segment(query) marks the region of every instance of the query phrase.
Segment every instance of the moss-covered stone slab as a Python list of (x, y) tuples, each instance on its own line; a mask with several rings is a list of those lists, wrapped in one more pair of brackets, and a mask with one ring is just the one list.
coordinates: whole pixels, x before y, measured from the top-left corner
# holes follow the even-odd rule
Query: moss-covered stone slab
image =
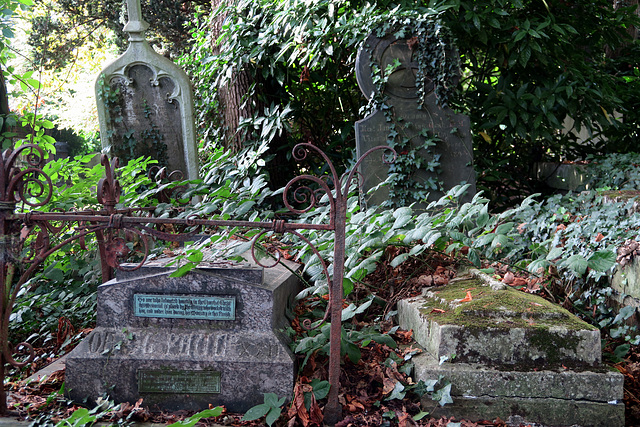
[[(582, 321), (564, 309), (538, 297), (520, 292), (496, 282), (476, 270), (444, 286), (425, 289), (422, 296), (398, 302), (399, 326), (414, 331), (413, 338), (427, 350), (413, 359), (415, 367), (413, 378), (415, 382), (442, 378), (450, 382), (453, 403), (431, 410), (431, 416), (444, 416), (468, 419), (473, 421), (503, 419), (508, 425), (581, 426), (604, 426), (619, 427), (624, 426), (623, 375), (601, 363), (600, 335), (598, 330)], [(425, 395), (423, 403), (424, 407), (434, 408), (434, 403)]]
[(450, 282), (447, 286), (426, 288), (421, 296), (401, 301), (398, 305), (400, 327), (413, 330), (415, 340), (437, 359), (455, 357), (456, 361), (468, 363), (482, 363), (492, 365), (507, 365), (521, 367), (599, 366), (601, 362), (601, 347), (599, 330), (577, 318), (566, 310), (539, 297), (508, 288), (499, 289), (491, 286), (478, 277), (471, 275)]

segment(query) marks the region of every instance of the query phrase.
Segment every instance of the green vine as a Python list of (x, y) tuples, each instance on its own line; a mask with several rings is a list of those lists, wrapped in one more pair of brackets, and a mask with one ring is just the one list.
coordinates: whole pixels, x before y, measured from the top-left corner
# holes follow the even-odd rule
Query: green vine
[(102, 102), (107, 113), (110, 129), (107, 133), (111, 154), (121, 159), (126, 160), (149, 156), (158, 161), (159, 166), (167, 166), (168, 162), (167, 148), (163, 136), (152, 119), (153, 112), (146, 99), (142, 100), (143, 105), (144, 117), (148, 122), (148, 128), (141, 130), (136, 140), (134, 129), (128, 129), (121, 133), (114, 131), (116, 124), (124, 122), (122, 113), (124, 99), (119, 88), (106, 85), (103, 74), (98, 81), (98, 99)]
[[(389, 202), (401, 206), (406, 206), (416, 201), (425, 200), (431, 191), (445, 192), (440, 176), (440, 156), (433, 152), (433, 148), (442, 141), (441, 137), (428, 128), (397, 115), (394, 107), (385, 91), (389, 76), (403, 65), (397, 59), (383, 70), (371, 55), (371, 66), (373, 82), (377, 89), (368, 106), (371, 111), (382, 110), (389, 125), (387, 144), (398, 153), (396, 160), (389, 168), (390, 193)], [(459, 78), (459, 61), (449, 33), (436, 19), (418, 21), (406, 18), (388, 21), (373, 33), (381, 39), (390, 35), (399, 40), (406, 40), (412, 52), (412, 61), (416, 64), (415, 83), (417, 96), (416, 101), (418, 110), (426, 111), (427, 96), (434, 91), (437, 104), (445, 108)], [(417, 180), (415, 175), (420, 171), (426, 171), (430, 173), (425, 179)]]

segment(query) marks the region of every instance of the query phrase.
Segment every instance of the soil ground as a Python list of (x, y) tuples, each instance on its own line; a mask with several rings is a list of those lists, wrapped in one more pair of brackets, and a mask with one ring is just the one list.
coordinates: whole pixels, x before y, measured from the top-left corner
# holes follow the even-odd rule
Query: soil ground
[[(433, 253), (423, 257), (410, 260), (395, 268), (384, 262), (366, 279), (366, 283), (356, 284), (349, 300), (360, 301), (375, 295), (375, 302), (367, 312), (351, 319), (350, 329), (360, 331), (374, 327), (389, 334), (397, 344), (394, 349), (389, 343), (372, 341), (365, 346), (360, 346), (361, 356), (358, 362), (354, 363), (345, 357), (341, 379), (341, 400), (344, 419), (337, 426), (440, 426), (444, 427), (505, 426), (505, 422), (501, 419), (477, 421), (429, 418), (428, 413), (433, 407), (421, 407), (417, 393), (393, 394), (397, 382), (407, 385), (412, 383), (403, 366), (403, 361), (419, 350), (412, 338), (412, 332), (396, 329), (392, 315), (398, 300), (419, 294), (424, 286), (444, 285), (457, 274), (459, 260), (439, 253)], [(42, 382), (15, 381), (8, 384), (12, 399), (12, 418), (3, 418), (3, 424), (12, 419), (43, 419), (38, 425), (53, 425), (57, 421), (67, 417), (79, 407), (67, 401), (60, 395), (65, 373), (61, 370), (54, 373)], [(310, 393), (312, 380), (327, 380), (327, 357), (317, 352), (311, 355), (298, 376), (293, 403), (282, 408), (282, 414), (274, 425), (287, 427), (321, 425), (323, 400), (310, 399), (305, 406), (304, 395)], [(622, 362), (611, 364), (625, 376), (626, 426), (640, 426), (640, 347), (632, 347)], [(525, 292), (536, 293), (570, 309), (570, 302), (563, 299), (562, 286), (552, 278), (543, 279), (512, 271), (507, 266), (493, 265), (495, 277)], [(140, 422), (167, 425), (189, 417), (191, 413), (149, 413), (142, 401), (114, 408), (103, 420), (115, 423)], [(306, 331), (301, 325), (307, 316), (325, 303), (321, 297), (303, 299), (296, 310), (296, 317), (291, 325), (299, 336)], [(265, 425), (263, 418), (256, 421), (242, 421), (242, 414), (223, 413), (220, 417), (202, 420), (196, 425), (252, 426)], [(401, 249), (388, 248), (385, 259), (393, 259)], [(606, 352), (611, 352), (617, 343), (607, 343)], [(32, 366), (34, 371), (41, 366)], [(303, 362), (304, 355), (298, 355)]]

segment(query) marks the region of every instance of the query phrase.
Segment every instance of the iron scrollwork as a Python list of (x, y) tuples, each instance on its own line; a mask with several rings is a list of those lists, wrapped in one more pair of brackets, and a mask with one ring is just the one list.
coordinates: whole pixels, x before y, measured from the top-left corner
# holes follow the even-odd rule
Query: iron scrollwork
[[(105, 177), (100, 180), (97, 187), (97, 200), (103, 207), (97, 211), (41, 212), (15, 213), (16, 203), (21, 202), (31, 207), (41, 207), (48, 203), (54, 188), (50, 179), (42, 169), (43, 151), (35, 145), (25, 145), (14, 151), (6, 150), (0, 158), (0, 301), (2, 305), (2, 323), (0, 327), (0, 380), (4, 380), (4, 367), (7, 362), (16, 368), (30, 363), (34, 355), (33, 347), (27, 343), (20, 343), (14, 347), (8, 341), (8, 328), (9, 318), (19, 290), (49, 255), (75, 240), (82, 240), (89, 234), (96, 235), (102, 266), (103, 281), (111, 279), (114, 269), (133, 270), (141, 268), (150, 252), (149, 237), (178, 242), (191, 241), (202, 227), (241, 227), (261, 230), (252, 241), (251, 252), (257, 264), (266, 268), (273, 267), (281, 260), (278, 252), (274, 263), (265, 264), (256, 256), (256, 244), (268, 233), (290, 233), (305, 242), (320, 261), (329, 292), (329, 303), (323, 319), (331, 322), (330, 342), (338, 345), (331, 345), (329, 367), (330, 392), (325, 410), (325, 422), (333, 425), (341, 418), (341, 407), (338, 401), (340, 364), (340, 339), (344, 268), (347, 202), (350, 190), (362, 161), (374, 151), (383, 151), (383, 160), (390, 153), (395, 159), (395, 152), (387, 146), (373, 147), (357, 160), (353, 169), (339, 177), (327, 154), (311, 144), (303, 143), (294, 147), (293, 157), (300, 162), (312, 153), (321, 157), (327, 165), (329, 173), (326, 179), (307, 174), (295, 177), (287, 184), (283, 193), (283, 202), (290, 213), (298, 215), (306, 213), (326, 201), (329, 208), (328, 223), (313, 224), (301, 222), (296, 223), (279, 220), (267, 222), (190, 218), (157, 218), (152, 216), (153, 208), (119, 208), (121, 187), (116, 177), (118, 159), (109, 160), (104, 154), (100, 160), (105, 169)], [(330, 275), (328, 264), (319, 251), (301, 232), (303, 230), (321, 230), (334, 232), (333, 269)], [(121, 263), (129, 254), (127, 242), (133, 240), (141, 242), (140, 260), (132, 266)], [(178, 225), (192, 228), (190, 232), (174, 233), (158, 230), (157, 225)], [(30, 238), (31, 258), (20, 260), (17, 250)], [(165, 170), (153, 170), (151, 175), (159, 180), (174, 180)], [(64, 229), (70, 235), (52, 246), (52, 236), (61, 234)], [(6, 412), (6, 397), (3, 389), (0, 393), (0, 413)], [(26, 165), (22, 170), (17, 164), (19, 159), (26, 159)], [(161, 203), (165, 203), (171, 194), (161, 194)], [(17, 239), (20, 244), (14, 246), (8, 242)]]

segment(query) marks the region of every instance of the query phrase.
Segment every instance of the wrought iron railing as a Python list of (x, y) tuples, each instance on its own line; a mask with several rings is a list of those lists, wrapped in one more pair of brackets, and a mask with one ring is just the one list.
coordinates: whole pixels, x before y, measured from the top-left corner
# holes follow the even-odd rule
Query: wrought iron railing
[[(118, 208), (121, 190), (116, 174), (118, 159), (110, 161), (104, 154), (101, 159), (106, 173), (97, 186), (97, 199), (102, 208), (94, 211), (45, 212), (36, 210), (49, 202), (55, 188), (50, 177), (42, 170), (43, 152), (37, 145), (24, 145), (17, 149), (3, 151), (0, 160), (0, 345), (0, 379), (4, 384), (5, 366), (24, 367), (34, 359), (34, 348), (24, 341), (14, 346), (8, 341), (9, 321), (19, 290), (32, 277), (47, 257), (72, 242), (94, 233), (99, 247), (103, 281), (111, 280), (114, 269), (137, 269), (143, 265), (149, 252), (148, 238), (152, 237), (168, 241), (183, 242), (192, 240), (200, 227), (243, 227), (262, 230), (253, 241), (253, 246), (265, 232), (291, 233), (306, 243), (319, 258), (328, 283), (329, 303), (324, 318), (330, 322), (329, 382), (331, 386), (324, 414), (326, 424), (334, 425), (341, 417), (341, 407), (338, 401), (340, 368), (341, 315), (343, 303), (343, 287), (347, 202), (349, 191), (360, 165), (366, 156), (377, 150), (390, 150), (382, 146), (367, 151), (345, 175), (339, 176), (328, 156), (312, 144), (298, 144), (293, 151), (294, 160), (302, 161), (312, 152), (324, 159), (329, 171), (328, 180), (311, 174), (294, 177), (285, 188), (282, 198), (286, 207), (292, 214), (303, 214), (317, 206), (321, 198), (327, 198), (330, 207), (328, 224), (313, 224), (276, 220), (269, 222), (191, 218), (157, 218), (150, 215), (150, 208)], [(334, 232), (333, 274), (329, 274), (327, 262), (309, 240), (301, 234), (301, 230), (324, 230)], [(120, 261), (126, 259), (128, 252), (125, 232), (136, 234), (143, 245), (141, 260), (133, 266), (123, 266)], [(161, 231), (153, 226), (162, 225), (179, 225), (191, 227), (189, 233), (170, 233)], [(0, 388), (0, 414), (7, 411), (5, 390)], [(19, 203), (25, 208), (35, 209), (25, 213), (15, 212)], [(53, 242), (53, 237), (61, 235), (63, 229), (67, 232), (59, 242)], [(255, 245), (251, 251), (258, 264), (262, 265), (255, 255)], [(303, 203), (304, 208), (296, 208), (292, 203)], [(27, 241), (29, 245), (28, 255), (23, 255)]]

